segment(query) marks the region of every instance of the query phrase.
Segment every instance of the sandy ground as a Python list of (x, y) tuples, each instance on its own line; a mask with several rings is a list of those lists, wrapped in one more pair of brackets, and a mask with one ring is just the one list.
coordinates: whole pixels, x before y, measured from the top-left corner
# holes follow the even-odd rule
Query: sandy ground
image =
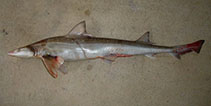
[[(1, 0), (0, 7), (0, 65), (0, 105), (3, 106), (210, 106), (211, 104), (211, 0), (114, 0)], [(202, 39), (206, 40), (200, 54), (192, 53), (182, 56), (182, 60), (178, 60), (172, 56), (166, 55), (158, 55), (156, 59), (152, 59), (142, 56), (137, 56), (129, 58), (122, 58), (118, 59), (111, 65), (106, 63), (101, 60), (95, 60), (65, 63), (66, 69), (70, 72), (65, 75), (59, 73), (58, 79), (53, 79), (48, 73), (40, 60), (36, 59), (23, 59), (7, 56), (7, 52), (12, 49), (32, 43), (41, 39), (66, 34), (76, 24), (82, 20), (86, 20), (88, 32), (95, 36), (133, 40), (138, 39), (145, 31), (150, 31), (152, 35), (152, 41), (158, 44), (171, 46), (172, 45), (190, 43), (194, 41)]]

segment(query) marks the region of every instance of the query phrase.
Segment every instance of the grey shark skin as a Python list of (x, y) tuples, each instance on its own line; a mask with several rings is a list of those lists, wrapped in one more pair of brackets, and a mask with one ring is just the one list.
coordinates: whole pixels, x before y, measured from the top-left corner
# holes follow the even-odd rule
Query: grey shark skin
[[(95, 59), (99, 58), (109, 62), (113, 62), (117, 57), (128, 57), (136, 55), (144, 55), (149, 57), (153, 57), (153, 55), (160, 53), (169, 53), (179, 59), (180, 59), (180, 55), (190, 52), (194, 51), (199, 53), (202, 46), (205, 40), (200, 40), (189, 44), (177, 46), (164, 46), (154, 45), (150, 42), (149, 37), (149, 32), (147, 32), (141, 37), (135, 41), (130, 41), (117, 39), (105, 38), (101, 38), (95, 37), (89, 34), (87, 34), (85, 21), (82, 21), (73, 28), (67, 35), (63, 36), (59, 36), (45, 39), (23, 47), (14, 50), (8, 53), (8, 55), (18, 57), (35, 57), (40, 58), (43, 62), (49, 73), (55, 78), (58, 76), (57, 71), (65, 61), (75, 61), (80, 60)], [(61, 71), (64, 72), (66, 71)]]

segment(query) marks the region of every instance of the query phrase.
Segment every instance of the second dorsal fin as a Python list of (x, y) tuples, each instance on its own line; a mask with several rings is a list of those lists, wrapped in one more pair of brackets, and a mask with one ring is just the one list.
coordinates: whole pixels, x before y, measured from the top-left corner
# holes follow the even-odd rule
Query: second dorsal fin
[(145, 33), (140, 37), (140, 38), (136, 40), (136, 42), (140, 42), (151, 43), (149, 38), (151, 38), (149, 36), (150, 32), (149, 31)]

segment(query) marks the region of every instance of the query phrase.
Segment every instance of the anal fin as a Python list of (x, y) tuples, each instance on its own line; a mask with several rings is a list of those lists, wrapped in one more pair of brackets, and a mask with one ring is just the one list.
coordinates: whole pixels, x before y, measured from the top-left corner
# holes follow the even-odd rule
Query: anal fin
[(181, 59), (181, 56), (177, 53), (172, 52), (172, 53), (169, 54), (171, 55), (177, 58), (177, 59)]

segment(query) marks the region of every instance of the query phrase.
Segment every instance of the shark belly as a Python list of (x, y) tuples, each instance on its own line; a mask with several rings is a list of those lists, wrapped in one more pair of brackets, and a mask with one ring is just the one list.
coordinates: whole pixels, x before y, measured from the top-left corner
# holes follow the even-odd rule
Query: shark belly
[(84, 52), (86, 57), (89, 58), (101, 57), (110, 56), (117, 55), (115, 54), (122, 55), (143, 55), (150, 54), (171, 52), (172, 50), (172, 48), (164, 47), (155, 46), (151, 45), (141, 45), (143, 44), (135, 45), (122, 44), (118, 44), (106, 43), (108, 44), (101, 43), (98, 43), (94, 44), (80, 44)]

